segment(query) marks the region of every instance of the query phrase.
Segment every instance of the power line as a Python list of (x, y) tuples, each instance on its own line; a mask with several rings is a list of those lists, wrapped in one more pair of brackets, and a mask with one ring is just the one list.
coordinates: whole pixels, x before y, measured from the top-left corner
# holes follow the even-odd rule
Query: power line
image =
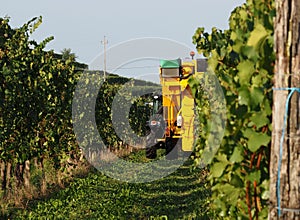
[(107, 42), (105, 35), (104, 38), (104, 40), (100, 42), (103, 44), (104, 48), (104, 66), (103, 70), (104, 74), (104, 82), (106, 78), (106, 45), (108, 44), (108, 40)]

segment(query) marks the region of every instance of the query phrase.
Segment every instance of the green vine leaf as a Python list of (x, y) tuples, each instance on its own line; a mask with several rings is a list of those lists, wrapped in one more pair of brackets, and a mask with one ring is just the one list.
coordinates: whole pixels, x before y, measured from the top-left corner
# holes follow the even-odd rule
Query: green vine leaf
[(211, 169), (212, 176), (216, 178), (220, 177), (223, 173), (227, 165), (227, 163), (225, 162), (218, 162), (214, 164), (213, 165)]
[(242, 161), (243, 161), (244, 158), (242, 154), (243, 153), (241, 148), (238, 146), (236, 147), (235, 147), (233, 152), (229, 160), (230, 160), (230, 162), (236, 163), (236, 162), (238, 163)]
[(268, 145), (270, 142), (271, 138), (268, 134), (264, 133), (256, 132), (254, 130), (250, 129), (246, 129), (245, 133), (245, 137), (249, 138), (248, 139), (248, 147), (251, 152), (255, 152), (262, 146), (268, 146)]
[(262, 89), (255, 87), (254, 87), (250, 89), (251, 102), (251, 106), (253, 109), (261, 103), (262, 103), (262, 102), (265, 97), (264, 93), (263, 93)]
[(268, 32), (262, 24), (258, 23), (255, 27), (253, 31), (250, 34), (250, 36), (248, 40), (247, 45), (255, 47), (256, 49), (260, 49), (261, 45), (263, 40), (269, 36), (269, 34)]
[(240, 62), (237, 67), (238, 73), (239, 81), (241, 85), (242, 86), (246, 85), (247, 86), (249, 84), (251, 77), (255, 70), (254, 67), (254, 63), (249, 60), (245, 60), (241, 62)]
[(252, 115), (250, 119), (253, 124), (254, 125), (255, 125), (257, 129), (258, 129), (266, 125), (270, 124), (270, 120), (267, 117), (266, 113), (263, 111), (259, 112), (256, 112)]
[(250, 105), (251, 97), (250, 91), (249, 91), (248, 87), (244, 86), (239, 88), (238, 89), (238, 101), (240, 105), (248, 105), (246, 106)]
[(256, 170), (250, 173), (246, 176), (246, 180), (253, 182), (256, 181), (258, 183), (260, 182), (261, 178), (261, 172), (260, 170)]

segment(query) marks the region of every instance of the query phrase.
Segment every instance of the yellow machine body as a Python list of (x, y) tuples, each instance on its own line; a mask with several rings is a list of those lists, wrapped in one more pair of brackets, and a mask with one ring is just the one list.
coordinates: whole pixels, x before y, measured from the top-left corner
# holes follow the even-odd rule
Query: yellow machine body
[(160, 70), (160, 81), (162, 88), (162, 95), (163, 115), (164, 119), (167, 124), (167, 128), (165, 134), (165, 138), (178, 138), (182, 140), (182, 151), (192, 151), (193, 149), (195, 137), (194, 133), (195, 133), (194, 129), (195, 111), (194, 99), (189, 85), (188, 80), (198, 74), (203, 74), (203, 72), (197, 72), (197, 64), (196, 60), (182, 61), (180, 59), (180, 64), (178, 68), (174, 67), (175, 68), (165, 67), (161, 65)]

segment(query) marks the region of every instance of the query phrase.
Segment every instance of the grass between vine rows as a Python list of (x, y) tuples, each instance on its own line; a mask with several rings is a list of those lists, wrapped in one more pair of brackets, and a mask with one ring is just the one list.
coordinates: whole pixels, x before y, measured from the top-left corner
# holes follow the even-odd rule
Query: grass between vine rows
[[(16, 210), (11, 217), (13, 219), (212, 219), (213, 217), (208, 207), (208, 201), (207, 199), (210, 195), (210, 190), (206, 187), (207, 168), (202, 168), (191, 169), (192, 161), (189, 160), (174, 173), (162, 179), (149, 183), (138, 184), (126, 183), (107, 177), (96, 170), (92, 170), (85, 178), (75, 178), (68, 187), (50, 195), (42, 200), (35, 200), (30, 203), (26, 209)], [(144, 151), (137, 151), (126, 157), (126, 160), (134, 162), (147, 162)]]

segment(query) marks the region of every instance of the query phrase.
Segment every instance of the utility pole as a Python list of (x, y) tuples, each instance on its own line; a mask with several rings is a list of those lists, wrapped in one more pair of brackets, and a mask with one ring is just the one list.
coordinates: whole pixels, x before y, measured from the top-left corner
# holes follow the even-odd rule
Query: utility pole
[(106, 46), (108, 43), (108, 41), (107, 41), (105, 36), (104, 35), (104, 39), (105, 40), (101, 41), (101, 45), (102, 43), (104, 47), (104, 65), (103, 70), (104, 78), (104, 82), (106, 79)]
[(276, 18), (274, 24), (274, 42), (276, 56), (274, 80), (273, 102), (272, 137), (272, 142), (270, 160), (270, 200), (269, 219), (300, 220), (300, 0), (276, 0)]

